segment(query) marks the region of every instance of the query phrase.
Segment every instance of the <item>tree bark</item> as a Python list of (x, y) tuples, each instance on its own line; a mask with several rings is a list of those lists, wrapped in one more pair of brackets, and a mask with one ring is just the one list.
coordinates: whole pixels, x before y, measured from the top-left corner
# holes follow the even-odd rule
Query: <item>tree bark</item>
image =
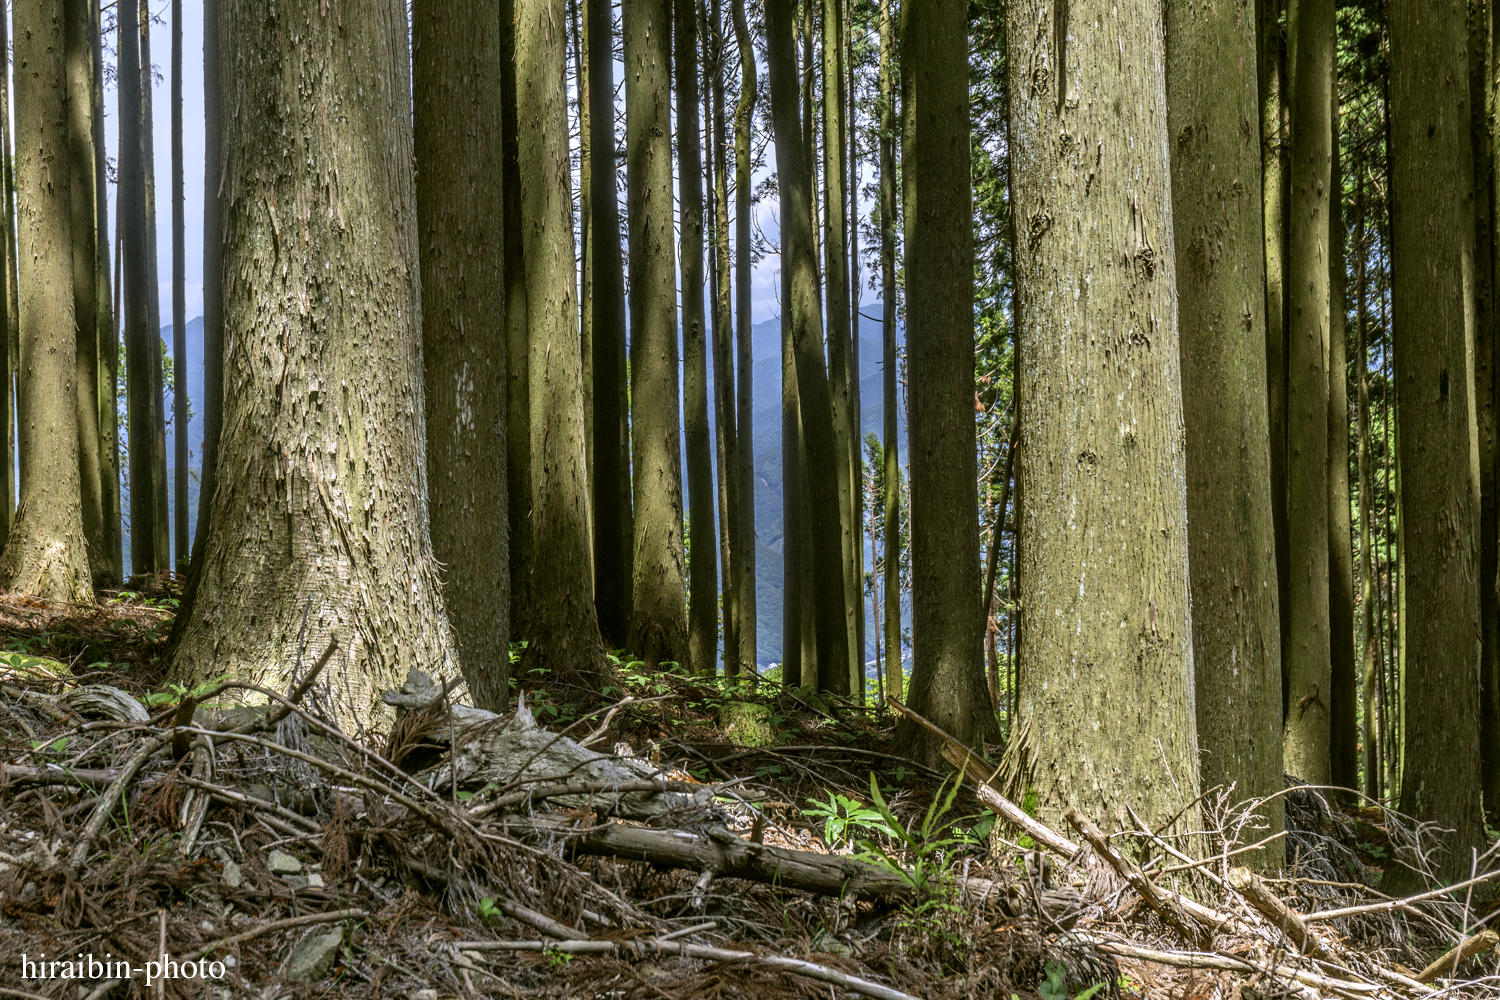
[(147, 0), (140, 0), (141, 113), (146, 226), (145, 230), (147, 271), (146, 298), (149, 319), (151, 360), (150, 364), (152, 417), (155, 439), (153, 454), (152, 487), (156, 511), (154, 525), (156, 534), (155, 545), (161, 571), (175, 568), (171, 553), (172, 538), (166, 442), (165, 360), (160, 309), (158, 250), (156, 179), (154, 155), (154, 74), (150, 43), (150, 9)]
[(1334, 87), (1331, 114), (1333, 170), (1329, 194), (1330, 240), (1330, 343), (1328, 423), (1328, 513), (1330, 641), (1331, 774), (1333, 784), (1350, 789), (1358, 788), (1358, 755), (1357, 662), (1354, 644), (1354, 590), (1349, 475), (1349, 421), (1347, 375), (1345, 233), (1343, 213), (1343, 179), (1340, 156), (1338, 87)]
[(633, 608), (629, 647), (647, 663), (690, 661), (685, 604), (676, 299), (670, 112), (672, 0), (628, 0), (623, 9), (627, 118), (627, 210), (631, 264), (630, 309), (635, 518)]
[(741, 73), (740, 95), (735, 117), (735, 205), (736, 411), (738, 434), (739, 519), (737, 529), (739, 540), (739, 663), (754, 674), (758, 663), (758, 640), (753, 413), (753, 363), (751, 346), (752, 308), (751, 190), (752, 182), (751, 143), (758, 84), (754, 49), (744, 10), (745, 0), (730, 0)]
[(461, 4), (419, 0), (412, 12), (416, 202), (419, 232), (430, 523), (434, 557), (444, 566), (444, 593), (460, 664), (475, 706), (501, 712), (509, 700), (510, 569), (507, 532), (498, 528), (508, 523), (505, 308), (504, 297), (503, 218), (501, 155), (500, 17), (498, 0)]
[[(1438, 3), (1394, 0), (1391, 5), (1391, 95), (1392, 291), (1403, 521), (1409, 609), (1416, 629), (1406, 650), (1401, 810), (1454, 831), (1435, 867), (1441, 878), (1469, 871), (1470, 847), (1483, 841), (1479, 770), (1461, 762), (1479, 760), (1480, 654), (1478, 556), (1479, 475), (1474, 388), (1473, 205), (1467, 201), (1473, 189), (1467, 79), (1453, 70), (1466, 61), (1466, 5), (1455, 0)], [(1398, 868), (1389, 880), (1401, 886), (1415, 884), (1413, 874)]]
[(828, 374), (823, 359), (823, 325), (818, 283), (818, 263), (813, 211), (814, 184), (797, 109), (797, 73), (793, 34), (794, 6), (792, 0), (768, 0), (766, 7), (769, 84), (774, 125), (782, 242), (782, 266), (788, 275), (788, 294), (782, 305), (789, 314), (807, 474), (802, 484), (806, 492), (812, 580), (816, 599), (813, 606), (818, 688), (833, 694), (849, 694), (849, 626), (846, 609), (840, 484), (848, 469), (846, 458), (837, 451)]
[[(99, 362), (96, 367), (98, 413), (95, 422), (99, 436), (103, 552), (101, 556), (109, 579), (120, 580), (123, 570), (119, 469), (119, 440), (117, 384), (119, 345), (116, 309), (110, 283), (110, 233), (108, 221), (108, 188), (106, 178), (106, 146), (104, 128), (104, 66), (101, 16), (96, 3), (89, 4), (92, 71), (90, 81), (94, 162), (92, 166), (95, 197), (95, 280), (96, 300), (94, 307)], [(0, 477), (0, 488), (9, 481), (7, 477)], [(0, 86), (0, 101), (4, 92)]]
[(174, 568), (182, 571), (189, 558), (189, 509), (188, 490), (189, 468), (189, 415), (188, 376), (191, 363), (187, 355), (185, 284), (185, 218), (182, 75), (183, 46), (182, 29), (182, 0), (172, 0), (173, 19), (171, 58), (171, 138), (173, 266), (172, 286), (174, 382), (173, 433), (175, 450), (174, 473)]
[(1112, 815), (1117, 788), (1135, 789), (1137, 810), (1152, 824), (1162, 824), (1192, 801), (1199, 785), (1189, 584), (1183, 414), (1160, 6), (1149, 0), (1131, 0), (1105, 20), (1081, 15), (1057, 23), (1066, 6), (1031, 0), (1012, 5), (1008, 14), (1015, 199), (1026, 247), (1018, 255), (1022, 420), (1019, 475), (1021, 716), (1033, 729), (1037, 791), (1043, 815), (1059, 816), (1070, 803), (1093, 815)]
[(1369, 374), (1367, 341), (1365, 211), (1363, 161), (1357, 161), (1356, 214), (1356, 358), (1358, 499), (1360, 516), (1360, 611), (1357, 650), (1362, 659), (1364, 793), (1374, 800), (1382, 796), (1381, 765), (1381, 715), (1379, 702), (1376, 653), (1380, 628), (1378, 599), (1375, 595), (1375, 567), (1372, 550), (1372, 510), (1375, 481), (1371, 474)]
[(94, 603), (81, 511), (78, 438), (70, 167), (69, 79), (65, 62), (66, 15), (63, 0), (18, 0), (15, 5), (16, 173), (19, 207), (19, 258), (28, 265), (20, 272), (21, 320), (19, 447), (23, 470), (20, 502), (0, 562), (0, 589), (53, 600)]
[(104, 534), (99, 422), (99, 334), (96, 304), (95, 188), (92, 83), (93, 60), (92, 43), (92, 0), (66, 0), (64, 6), (66, 49), (64, 56), (67, 92), (68, 160), (72, 246), (72, 287), (75, 321), (75, 379), (81, 512), (91, 574), (102, 575), (110, 570)]
[(842, 0), (822, 0), (821, 64), (823, 80), (821, 110), (823, 186), (823, 270), (825, 289), (826, 342), (831, 396), (834, 446), (839, 460), (838, 481), (844, 580), (844, 614), (847, 632), (849, 691), (858, 695), (863, 685), (863, 657), (859, 642), (859, 603), (863, 599), (858, 557), (861, 546), (860, 509), (857, 479), (859, 436), (853, 396), (859, 374), (854, 370), (851, 332), (848, 236), (845, 183), (846, 175), (844, 65), (847, 43)]
[[(1281, 656), (1266, 387), (1264, 227), (1260, 146), (1224, 123), (1256, 120), (1257, 84), (1247, 71), (1226, 77), (1222, 67), (1250, 63), (1256, 47), (1255, 27), (1229, 4), (1195, 5), (1170, 4), (1165, 15), (1168, 132), (1174, 139), (1171, 154), (1174, 239), (1177, 247), (1182, 401), (1186, 436), (1188, 537), (1196, 714), (1203, 785), (1232, 787), (1237, 800), (1273, 795), (1283, 787), (1280, 735)], [(1285, 851), (1279, 843), (1253, 856), (1258, 868), (1280, 868)], [(1269, 834), (1283, 829), (1281, 799), (1275, 798), (1263, 814)]]
[[(705, 308), (705, 226), (696, 4), (691, 0), (673, 0), (673, 69), (675, 78), (679, 197), (683, 360), (683, 394), (690, 535), (688, 657), (695, 671), (713, 674), (717, 657), (717, 542), (712, 437), (709, 424), (708, 335)], [(670, 216), (670, 195), (666, 200)]]
[(159, 334), (151, 326), (148, 298), (156, 296), (156, 288), (149, 283), (146, 190), (142, 116), (139, 6), (131, 0), (117, 5), (119, 68), (117, 75), (120, 123), (118, 196), (121, 210), (125, 354), (127, 385), (127, 411), (131, 569), (135, 573), (154, 572), (165, 566), (166, 554), (159, 551), (158, 510), (154, 490), (157, 442), (150, 370), (158, 352), (153, 347)]
[(892, 0), (881, 0), (879, 27), (880, 35), (880, 248), (882, 295), (883, 393), (883, 452), (885, 489), (883, 523), (885, 614), (883, 623), (886, 649), (885, 686), (888, 694), (905, 698), (901, 633), (900, 564), (902, 548), (900, 534), (900, 483), (898, 393), (898, 365), (896, 319), (898, 313), (895, 263), (898, 214), (896, 162), (898, 127), (894, 74), (896, 40), (891, 12)]
[[(976, 434), (972, 401), (974, 392), (973, 249), (966, 6), (961, 0), (907, 0), (902, 13), (902, 99), (910, 440), (922, 443), (911, 451), (911, 532), (913, 665), (907, 704), (968, 746), (997, 734), (983, 669), (980, 550), (977, 497)], [(903, 739), (922, 758), (935, 763), (942, 747), (925, 728), (903, 721)]]
[(518, 111), (517, 164), (520, 181), (519, 225), (522, 231), (529, 350), (527, 354), (530, 449), (530, 564), (523, 568), (526, 585), (533, 591), (524, 602), (531, 616), (519, 633), (529, 642), (523, 662), (524, 668), (545, 667), (556, 677), (597, 688), (607, 672), (593, 599), (585, 441), (581, 400), (583, 394), (567, 128), (565, 10), (561, 0), (515, 0), (515, 99)]
[[(1481, 474), (1488, 477), (1490, 499), (1483, 514), (1481, 534), (1481, 587), (1482, 621), (1486, 628), (1481, 680), (1481, 733), (1483, 796), (1491, 821), (1500, 824), (1500, 559), (1496, 559), (1500, 540), (1500, 443), (1500, 374), (1494, 338), (1500, 335), (1500, 296), (1496, 296), (1500, 280), (1500, 230), (1495, 208), (1497, 169), (1500, 165), (1500, 146), (1489, 126), (1500, 107), (1500, 79), (1489, 85), (1500, 62), (1500, 5), (1491, 0), (1485, 7), (1486, 20), (1473, 34), (1483, 49), (1476, 68), (1471, 63), (1471, 89), (1477, 81), (1482, 90), (1483, 104), (1471, 109), (1471, 120), (1485, 156), (1484, 171), (1487, 202), (1476, 213), (1488, 228), (1481, 237), (1490, 263), (1478, 272), (1490, 291), (1485, 300), (1490, 310), (1484, 336), (1491, 339), (1479, 356), (1489, 355), (1488, 380), (1480, 385), (1479, 400), (1488, 416), (1483, 439), (1489, 446), (1489, 456), (1481, 455)], [(1484, 265), (1482, 256), (1475, 263)]]
[(1294, 0), (1290, 18), (1295, 60), (1292, 75), (1290, 241), (1287, 262), (1289, 314), (1287, 345), (1288, 378), (1286, 488), (1290, 560), (1288, 571), (1289, 632), (1284, 640), (1287, 694), (1284, 748), (1286, 771), (1315, 785), (1331, 781), (1331, 665), (1328, 508), (1330, 297), (1330, 206), (1332, 143), (1331, 113), (1334, 81), (1334, 0)]
[(518, 156), (520, 120), (517, 98), (517, 0), (500, 0), (502, 113), (501, 118), (501, 172), (504, 261), (506, 350), (507, 462), (511, 614), (510, 620), (513, 637), (525, 640), (533, 614), (529, 602), (534, 595), (527, 576), (532, 562), (532, 448), (530, 396), (530, 334), (520, 172)]
[(592, 297), (591, 303), (593, 426), (594, 594), (601, 633), (611, 647), (621, 647), (627, 641), (632, 604), (633, 525), (630, 468), (625, 320), (625, 300), (616, 173), (615, 101), (612, 7), (610, 0), (586, 0), (589, 38), (590, 170)]
[(1286, 133), (1287, 109), (1287, 52), (1281, 21), (1287, 0), (1256, 0), (1259, 57), (1260, 133), (1263, 171), (1261, 188), (1264, 228), (1266, 359), (1271, 498), (1274, 533), (1280, 638), (1282, 710), (1285, 714), (1286, 674), (1290, 622), (1289, 583), (1290, 554), (1287, 515), (1287, 298), (1285, 289), (1288, 244), (1289, 146)]
[[(4, 255), (0, 263), (0, 320), (5, 323), (0, 351), (5, 361), (0, 371), (5, 381), (0, 396), (5, 411), (0, 421), (5, 436), (0, 448), (0, 460), (4, 466), (0, 473), (0, 528), (8, 538), (14, 520), (18, 482), (17, 470), (16, 379), (19, 363), (18, 334), (15, 328), (17, 291), (13, 266), (15, 241), (10, 114), (9, 72), (0, 72), (0, 209), (5, 217), (0, 227), (0, 254)], [(0, 51), (10, 51), (7, 19), (0, 15)]]
[(318, 0), (294, 0), (269, 8), (258, 0), (220, 0), (216, 36), (226, 41), (216, 143), (222, 151), (223, 421), (216, 486), (195, 600), (172, 659), (172, 678), (187, 685), (211, 676), (236, 675), (281, 690), (336, 636), (340, 657), (322, 675), (340, 717), (372, 725), (385, 715), (378, 692), (398, 685), (413, 667), (446, 674), (457, 666), (428, 531), (426, 467), (406, 13), (401, 0), (361, 0), (332, 11)]

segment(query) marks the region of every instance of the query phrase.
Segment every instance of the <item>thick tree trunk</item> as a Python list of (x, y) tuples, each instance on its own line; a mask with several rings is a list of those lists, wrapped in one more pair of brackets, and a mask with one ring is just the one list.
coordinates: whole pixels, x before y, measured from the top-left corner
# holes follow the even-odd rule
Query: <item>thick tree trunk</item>
[(823, 189), (823, 252), (827, 354), (831, 395), (834, 445), (840, 464), (838, 472), (845, 605), (843, 609), (847, 632), (849, 691), (858, 695), (863, 681), (863, 658), (859, 643), (859, 605), (862, 595), (858, 556), (861, 545), (860, 512), (857, 478), (859, 439), (853, 396), (859, 374), (853, 368), (847, 238), (845, 127), (847, 119), (843, 84), (846, 47), (843, 0), (822, 0), (821, 62), (823, 85), (821, 108)]
[(189, 468), (189, 407), (188, 384), (191, 361), (187, 355), (185, 287), (185, 215), (182, 86), (183, 39), (182, 34), (182, 0), (172, 0), (173, 20), (172, 28), (171, 139), (173, 263), (172, 288), (174, 380), (173, 433), (175, 450), (173, 491), (176, 516), (173, 523), (175, 560), (174, 568), (182, 572), (189, 558), (189, 509), (188, 490)]
[(118, 4), (119, 181), (118, 186), (122, 246), (125, 358), (126, 366), (131, 570), (135, 573), (154, 572), (165, 566), (167, 554), (159, 551), (158, 510), (154, 489), (157, 445), (151, 369), (157, 358), (158, 333), (151, 325), (149, 301), (158, 293), (150, 281), (142, 107), (139, 83), (141, 78), (139, 8), (133, 0)]
[(788, 277), (788, 294), (782, 306), (789, 313), (805, 459), (803, 487), (806, 493), (812, 581), (814, 605), (818, 689), (837, 694), (850, 693), (849, 626), (846, 611), (840, 484), (848, 472), (846, 457), (837, 451), (829, 381), (823, 357), (823, 327), (818, 284), (817, 248), (813, 220), (814, 188), (797, 109), (797, 73), (793, 36), (793, 0), (768, 0), (766, 7), (768, 64), (781, 213), (782, 265)]
[(1328, 507), (1330, 296), (1330, 205), (1332, 145), (1331, 109), (1334, 80), (1334, 0), (1294, 0), (1290, 19), (1295, 61), (1292, 76), (1290, 241), (1287, 262), (1290, 311), (1287, 342), (1288, 381), (1286, 475), (1289, 552), (1287, 595), (1289, 623), (1283, 650), (1288, 688), (1283, 741), (1286, 771), (1316, 785), (1331, 781), (1331, 672)]
[[(1396, 207), (1392, 222), (1392, 288), (1403, 521), (1411, 545), (1405, 548), (1409, 605), (1416, 631), (1406, 651), (1401, 810), (1452, 831), (1446, 854), (1434, 859), (1439, 875), (1456, 877), (1469, 870), (1470, 848), (1483, 840), (1480, 770), (1462, 763), (1480, 759), (1478, 551), (1479, 476), (1474, 389), (1473, 205), (1453, 193), (1473, 191), (1467, 79), (1453, 70), (1465, 61), (1466, 5), (1457, 1), (1393, 0), (1391, 7), (1391, 194)], [(1417, 881), (1399, 868), (1389, 880), (1404, 887)]]
[(68, 158), (72, 244), (72, 287), (75, 319), (75, 375), (81, 515), (92, 575), (107, 574), (109, 566), (104, 530), (99, 423), (98, 373), (100, 357), (96, 301), (95, 160), (92, 89), (93, 53), (93, 0), (65, 0), (64, 9), (66, 42), (65, 63), (67, 94)]
[(547, 667), (553, 676), (597, 687), (607, 674), (593, 598), (585, 440), (581, 399), (583, 394), (568, 153), (565, 14), (561, 0), (515, 0), (515, 99), (518, 110), (517, 163), (520, 180), (519, 224), (522, 231), (529, 350), (527, 356), (530, 448), (531, 546), (523, 576), (532, 592), (524, 601), (532, 616), (521, 636), (528, 640), (524, 668)]
[(1149, 823), (1163, 823), (1192, 801), (1199, 784), (1190, 615), (1185, 461), (1161, 7), (1150, 0), (1131, 0), (1106, 19), (1079, 14), (1058, 24), (1066, 6), (1029, 0), (1011, 6), (1008, 17), (1015, 197), (1026, 245), (1018, 255), (1022, 420), (1019, 473), (1021, 714), (1033, 729), (1037, 793), (1044, 815), (1055, 815), (1070, 804), (1102, 816), (1113, 813), (1117, 788), (1134, 788), (1137, 808)]
[(897, 125), (894, 68), (896, 43), (889, 0), (882, 0), (880, 11), (880, 69), (879, 88), (881, 104), (880, 147), (880, 248), (882, 295), (883, 391), (883, 453), (885, 492), (882, 528), (885, 557), (884, 574), (885, 611), (883, 624), (886, 650), (885, 685), (887, 693), (905, 698), (901, 634), (900, 564), (902, 548), (900, 534), (900, 486), (897, 339), (896, 335), (897, 301), (895, 259), (898, 212), (896, 166)]
[[(964, 744), (997, 736), (997, 720), (990, 710), (982, 655), (981, 570), (977, 496), (976, 435), (973, 407), (973, 248), (966, 8), (962, 0), (907, 0), (902, 22), (904, 208), (907, 272), (907, 318), (910, 439), (923, 444), (911, 451), (911, 532), (913, 665), (907, 704)], [(940, 758), (941, 746), (927, 730), (905, 721), (903, 740), (929, 762)]]
[(506, 363), (503, 240), (501, 155), (500, 17), (498, 0), (461, 4), (420, 0), (413, 8), (416, 203), (419, 232), (430, 523), (434, 556), (443, 567), (444, 591), (460, 664), (475, 705), (498, 712), (509, 700), (510, 572), (508, 542), (508, 490), (506, 471)]
[(612, 6), (610, 0), (587, 0), (589, 84), (590, 225), (592, 278), (591, 320), (593, 428), (594, 592), (600, 631), (613, 649), (623, 646), (628, 636), (632, 602), (633, 531), (627, 391), (624, 272), (620, 244), (620, 224), (616, 178), (616, 151)]
[[(92, 167), (95, 197), (95, 301), (94, 310), (99, 361), (96, 370), (98, 412), (95, 421), (99, 436), (103, 552), (101, 556), (110, 580), (120, 580), (123, 570), (119, 469), (119, 442), (117, 382), (119, 350), (116, 304), (110, 289), (110, 233), (108, 221), (108, 186), (106, 180), (106, 145), (104, 129), (104, 73), (101, 16), (96, 4), (89, 4), (92, 71), (90, 81), (94, 159)], [(0, 477), (0, 484), (10, 481)]]
[(754, 674), (758, 663), (758, 610), (756, 600), (756, 556), (753, 412), (753, 363), (751, 345), (752, 313), (751, 187), (752, 183), (751, 143), (758, 84), (754, 50), (744, 10), (745, 0), (730, 0), (741, 71), (740, 96), (735, 115), (735, 227), (736, 360), (737, 368), (736, 401), (740, 519), (737, 528), (739, 540), (739, 662)]
[(52, 600), (93, 603), (86, 540), (83, 530), (79, 478), (74, 299), (68, 106), (69, 84), (65, 63), (65, 9), (63, 0), (17, 0), (15, 7), (16, 128), (19, 256), (28, 265), (20, 272), (21, 320), (19, 446), (23, 470), (21, 499), (0, 560), (0, 590), (25, 593)]
[[(18, 339), (15, 327), (17, 292), (13, 266), (15, 241), (10, 118), (9, 72), (0, 72), (0, 214), (5, 215), (0, 227), (0, 255), (0, 319), (5, 325), (0, 334), (0, 354), (4, 360), (0, 373), (3, 377), (0, 398), (4, 411), (0, 424), (4, 436), (0, 448), (0, 461), (5, 466), (0, 472), (0, 530), (8, 537), (14, 519), (17, 489), (17, 466), (15, 410), (15, 378), (19, 362)], [(0, 16), (0, 51), (9, 51), (7, 18)]]
[[(1281, 656), (1266, 391), (1264, 229), (1260, 148), (1223, 122), (1254, 121), (1257, 108), (1256, 80), (1247, 73), (1226, 77), (1221, 68), (1250, 62), (1256, 46), (1255, 27), (1227, 3), (1203, 6), (1171, 4), (1166, 10), (1168, 129), (1176, 140), (1171, 156), (1174, 235), (1177, 248), (1182, 400), (1186, 437), (1188, 535), (1196, 712), (1203, 784), (1233, 787), (1236, 800), (1275, 795), (1283, 786), (1280, 734)], [(1258, 868), (1279, 868), (1285, 851), (1279, 843), (1254, 856)], [(1270, 834), (1283, 828), (1281, 799), (1274, 798), (1263, 816)]]
[(1333, 159), (1332, 182), (1329, 189), (1330, 237), (1330, 329), (1328, 427), (1328, 512), (1330, 643), (1330, 763), (1332, 784), (1351, 789), (1358, 788), (1358, 756), (1357, 661), (1354, 643), (1354, 590), (1349, 475), (1349, 424), (1347, 374), (1345, 242), (1339, 138), (1338, 90), (1335, 85), (1331, 115)]
[(1290, 621), (1288, 594), (1290, 555), (1287, 516), (1287, 300), (1285, 286), (1287, 260), (1288, 145), (1286, 132), (1287, 54), (1281, 21), (1287, 0), (1256, 0), (1259, 58), (1260, 136), (1263, 168), (1261, 192), (1264, 224), (1265, 303), (1266, 359), (1271, 501), (1274, 532), (1280, 639), (1281, 702), (1285, 714), (1286, 660)]
[(270, 8), (258, 0), (220, 0), (216, 36), (225, 40), (220, 134), (209, 143), (222, 149), (223, 421), (217, 481), (195, 599), (172, 660), (172, 677), (183, 684), (229, 674), (283, 690), (336, 637), (338, 660), (323, 673), (340, 716), (372, 724), (385, 714), (378, 692), (398, 685), (411, 668), (449, 674), (457, 665), (428, 532), (427, 494), (406, 15), (401, 0), (359, 0), (333, 11), (318, 0), (294, 0)]
[[(1482, 475), (1487, 475), (1491, 493), (1481, 531), (1481, 597), (1486, 633), (1481, 676), (1481, 734), (1483, 795), (1491, 822), (1500, 824), (1500, 559), (1496, 559), (1500, 541), (1500, 441), (1500, 357), (1493, 339), (1487, 348), (1490, 369), (1488, 382), (1481, 384), (1479, 401), (1487, 412), (1486, 439), (1491, 450), (1487, 459), (1481, 454)], [(1488, 270), (1479, 273), (1489, 288), (1488, 338), (1500, 338), (1500, 243), (1500, 217), (1496, 211), (1496, 182), (1500, 177), (1500, 143), (1489, 128), (1494, 115), (1500, 112), (1500, 79), (1495, 79), (1495, 69), (1500, 66), (1500, 4), (1490, 0), (1486, 7), (1487, 22), (1475, 33), (1485, 49), (1480, 67), (1471, 67), (1471, 88), (1476, 74), (1484, 92), (1484, 106), (1471, 109), (1471, 117), (1486, 154), (1484, 172), (1489, 204), (1480, 207), (1479, 217), (1487, 223)]]
[(685, 603), (675, 266), (670, 113), (672, 0), (628, 0), (623, 9), (627, 118), (627, 208), (631, 265), (630, 308), (635, 520), (633, 610), (629, 647), (649, 663), (690, 660)]
[(708, 354), (704, 262), (705, 228), (696, 4), (691, 0), (673, 0), (673, 29), (680, 220), (679, 232), (682, 281), (683, 394), (691, 555), (690, 573), (689, 660), (695, 670), (712, 674), (716, 663), (718, 609), (713, 450), (709, 418)]

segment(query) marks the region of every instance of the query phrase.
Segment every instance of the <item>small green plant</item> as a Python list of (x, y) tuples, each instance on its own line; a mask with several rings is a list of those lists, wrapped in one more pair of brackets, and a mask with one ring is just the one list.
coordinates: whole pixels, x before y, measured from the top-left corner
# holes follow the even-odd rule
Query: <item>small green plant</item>
[(31, 748), (37, 755), (51, 755), (60, 756), (67, 747), (69, 742), (69, 737), (60, 737), (51, 741), (37, 739), (29, 741)]
[(815, 820), (821, 820), (823, 824), (823, 841), (831, 849), (854, 845), (853, 832), (860, 828), (879, 832), (891, 837), (897, 836), (877, 809), (868, 806), (856, 799), (830, 792), (826, 803), (810, 798), (804, 815)]
[(480, 918), (487, 922), (493, 922), (499, 920), (504, 914), (496, 904), (493, 897), (485, 897), (479, 900), (478, 909)]
[(565, 967), (572, 959), (572, 955), (559, 949), (553, 948), (546, 952), (548, 965), (549, 969), (556, 970)]
[[(1069, 1000), (1066, 984), (1065, 967), (1056, 961), (1047, 963), (1045, 976), (1038, 985), (1037, 990), (1045, 1000)], [(1089, 1000), (1106, 987), (1107, 983), (1099, 983), (1084, 990), (1073, 996), (1072, 1000)]]
[(870, 773), (870, 786), (875, 808), (904, 850), (913, 859), (910, 871), (903, 866), (901, 857), (872, 842), (866, 852), (869, 860), (884, 864), (902, 875), (920, 895), (939, 894), (946, 880), (941, 865), (943, 853), (964, 841), (964, 837), (952, 835), (940, 836), (944, 826), (944, 818), (951, 809), (961, 785), (961, 778), (957, 775), (945, 780), (939, 787), (919, 826), (914, 830), (904, 827), (887, 805), (875, 775)]

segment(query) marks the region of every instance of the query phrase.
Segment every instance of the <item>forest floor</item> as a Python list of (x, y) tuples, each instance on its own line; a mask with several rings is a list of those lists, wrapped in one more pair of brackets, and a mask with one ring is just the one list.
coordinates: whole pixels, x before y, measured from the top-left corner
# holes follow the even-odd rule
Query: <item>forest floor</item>
[[(0, 998), (301, 997), (493, 998), (500, 997), (756, 998), (842, 996), (1083, 1000), (1093, 997), (1252, 1000), (1275, 997), (1500, 997), (1490, 885), (1500, 858), (1476, 858), (1474, 883), (1397, 901), (1380, 895), (1381, 868), (1395, 855), (1420, 856), (1427, 832), (1389, 811), (1291, 782), (1286, 795), (1288, 868), (1259, 878), (1237, 868), (1234, 852), (1258, 837), (1252, 812), (1219, 793), (1196, 803), (1208, 832), (1145, 831), (1123, 805), (1117, 817), (1073, 817), (1067, 831), (1041, 825), (999, 790), (904, 757), (890, 715), (764, 684), (756, 690), (619, 663), (619, 687), (589, 698), (529, 677), (522, 687), (544, 739), (520, 766), (497, 772), (491, 749), (519, 731), (520, 717), (477, 723), (443, 701), (403, 712), (393, 732), (342, 734), (317, 712), (317, 697), (290, 692), (284, 712), (204, 712), (242, 692), (185, 692), (166, 685), (160, 660), (177, 602), (159, 580), (138, 590), (101, 592), (98, 607), (50, 605), (14, 596), (0, 598)], [(562, 774), (539, 765), (570, 746), (588, 759)], [(640, 780), (583, 781), (597, 766), (629, 768)], [(969, 762), (968, 777), (995, 778), (995, 766)], [(161, 955), (175, 962), (176, 978), (162, 977)], [(1095, 822), (1124, 832), (1099, 837)]]

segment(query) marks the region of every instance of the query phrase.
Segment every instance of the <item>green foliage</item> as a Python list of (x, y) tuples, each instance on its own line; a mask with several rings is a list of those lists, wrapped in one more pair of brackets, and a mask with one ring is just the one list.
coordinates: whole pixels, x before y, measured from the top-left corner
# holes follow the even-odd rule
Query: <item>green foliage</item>
[[(1066, 970), (1062, 964), (1056, 961), (1047, 963), (1045, 975), (1037, 987), (1038, 993), (1046, 1000), (1070, 1000), (1066, 987)], [(1098, 983), (1074, 995), (1071, 1000), (1089, 1000), (1106, 987), (1107, 983)]]
[(216, 678), (198, 682), (191, 689), (179, 683), (169, 683), (164, 689), (147, 693), (143, 699), (145, 705), (149, 708), (180, 702), (186, 697), (198, 699), (222, 683), (222, 679)]
[(859, 801), (830, 791), (826, 803), (810, 798), (803, 815), (813, 820), (821, 819), (823, 823), (823, 841), (831, 849), (854, 845), (851, 834), (854, 830), (863, 829), (880, 832), (889, 837), (897, 837), (896, 831), (889, 826), (879, 810), (866, 805)]
[(486, 922), (494, 922), (499, 920), (504, 915), (496, 904), (494, 897), (485, 897), (479, 900), (478, 909), (479, 915), (482, 920)]

